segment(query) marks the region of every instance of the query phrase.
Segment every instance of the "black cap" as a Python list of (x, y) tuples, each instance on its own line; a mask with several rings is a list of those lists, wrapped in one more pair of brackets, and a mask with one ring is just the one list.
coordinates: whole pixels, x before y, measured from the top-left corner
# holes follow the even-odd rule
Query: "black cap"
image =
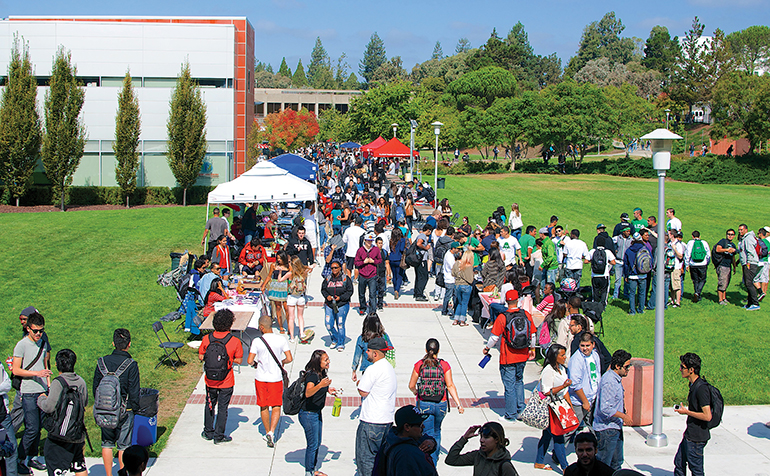
[(38, 312), (38, 310), (33, 306), (29, 306), (22, 310), (20, 314), (22, 316), (28, 317), (32, 314)]
[(620, 215), (621, 220), (622, 219), (628, 219), (629, 217), (628, 213), (624, 212)]
[(402, 428), (405, 424), (418, 425), (427, 419), (430, 415), (428, 414), (421, 414), (414, 405), (407, 405), (398, 409), (395, 413), (395, 424), (397, 428)]
[(388, 350), (392, 350), (392, 348), (383, 337), (375, 337), (368, 342), (368, 349), (374, 350), (378, 350), (384, 352)]

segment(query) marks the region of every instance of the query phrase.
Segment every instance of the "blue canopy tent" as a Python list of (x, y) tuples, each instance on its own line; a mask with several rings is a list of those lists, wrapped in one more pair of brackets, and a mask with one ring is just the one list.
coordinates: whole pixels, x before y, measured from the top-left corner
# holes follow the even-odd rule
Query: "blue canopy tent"
[(361, 148), (361, 145), (355, 142), (347, 142), (340, 144), (339, 148), (346, 149), (357, 149)]
[(318, 168), (316, 164), (297, 155), (288, 153), (277, 156), (269, 161), (278, 167), (287, 171), (291, 174), (302, 179), (315, 182), (317, 178), (317, 172)]

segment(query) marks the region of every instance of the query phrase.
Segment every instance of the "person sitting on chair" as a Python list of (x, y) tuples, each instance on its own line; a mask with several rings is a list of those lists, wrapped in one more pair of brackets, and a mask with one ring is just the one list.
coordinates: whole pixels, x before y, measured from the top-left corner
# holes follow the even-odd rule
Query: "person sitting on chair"
[(266, 250), (262, 245), (259, 237), (255, 235), (249, 243), (248, 242), (241, 252), (239, 257), (239, 261), (242, 266), (241, 270), (243, 275), (257, 275), (263, 268), (266, 261)]

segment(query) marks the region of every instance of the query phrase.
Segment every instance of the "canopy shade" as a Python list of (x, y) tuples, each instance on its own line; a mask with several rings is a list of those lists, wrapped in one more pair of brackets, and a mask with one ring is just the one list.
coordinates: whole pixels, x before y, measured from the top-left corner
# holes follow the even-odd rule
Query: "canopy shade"
[[(410, 148), (401, 143), (397, 138), (393, 138), (385, 144), (372, 152), (372, 155), (376, 157), (409, 157), (410, 153)], [(415, 156), (419, 156), (418, 151), (414, 151)]]
[(302, 179), (291, 174), (285, 170), (268, 161), (262, 161), (232, 181), (221, 184), (208, 194), (208, 203), (262, 203), (316, 200), (316, 186)]
[(339, 148), (346, 149), (356, 149), (361, 148), (361, 145), (355, 142), (347, 142), (340, 144)]
[(317, 177), (317, 165), (310, 161), (297, 155), (286, 153), (278, 156), (270, 160), (270, 162), (294, 175), (305, 180), (315, 181)]
[(361, 147), (362, 151), (371, 151), (380, 147), (385, 144), (386, 144), (387, 141), (380, 136), (376, 139), (368, 144), (364, 145)]

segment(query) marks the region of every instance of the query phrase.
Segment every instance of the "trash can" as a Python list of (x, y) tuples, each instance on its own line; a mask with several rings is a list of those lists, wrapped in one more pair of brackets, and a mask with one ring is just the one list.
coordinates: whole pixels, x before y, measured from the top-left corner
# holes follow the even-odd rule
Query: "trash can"
[(405, 172), (404, 175), (404, 181), (407, 183), (411, 182), (413, 180), (411, 172)]
[(632, 357), (628, 375), (622, 379), (622, 383), (624, 390), (624, 403), (627, 413), (631, 419), (631, 426), (646, 426), (652, 424), (653, 412), (654, 361), (649, 359), (633, 358)]
[(132, 445), (150, 446), (157, 441), (157, 418), (159, 399), (159, 390), (148, 388), (140, 388), (140, 401), (139, 408), (135, 410), (133, 431), (132, 436)]
[(445, 182), (446, 178), (444, 177), (438, 177), (437, 180), (437, 189), (445, 189)]
[(171, 262), (171, 269), (173, 270), (175, 269), (179, 266), (180, 260), (183, 255), (182, 253), (171, 252), (170, 254)]

